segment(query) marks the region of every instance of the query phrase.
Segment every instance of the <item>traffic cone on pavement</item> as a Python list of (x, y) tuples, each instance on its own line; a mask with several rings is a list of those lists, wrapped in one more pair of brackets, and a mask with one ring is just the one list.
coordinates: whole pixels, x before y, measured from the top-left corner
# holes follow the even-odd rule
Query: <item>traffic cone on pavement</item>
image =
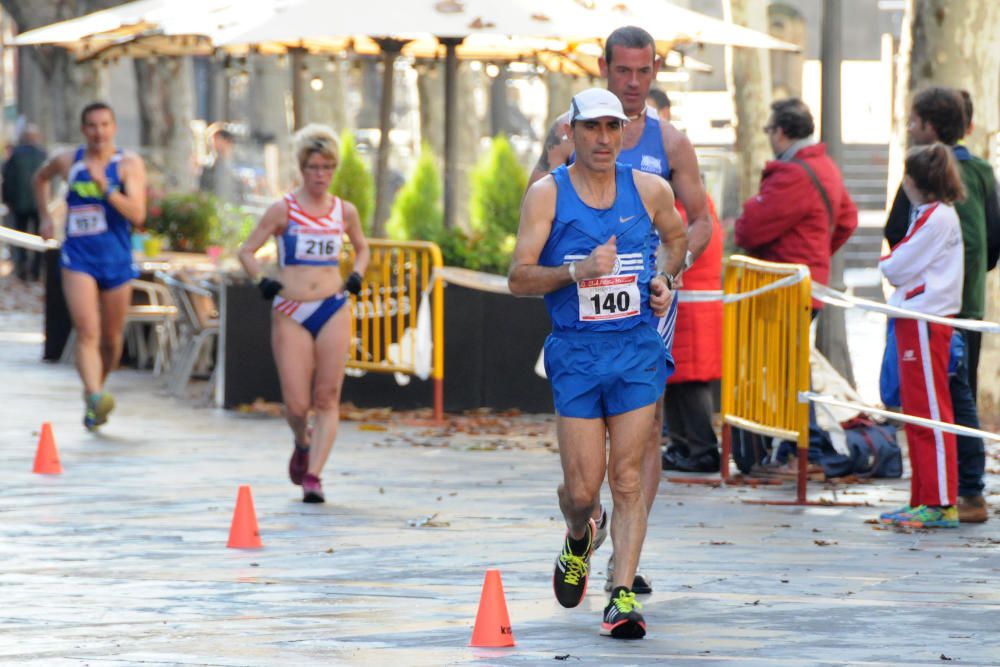
[(509, 619), (500, 573), (498, 569), (488, 569), (484, 580), (479, 607), (471, 640), (469, 646), (478, 647), (509, 647), (515, 645), (512, 629)]
[(246, 485), (240, 485), (227, 547), (232, 548), (258, 548), (263, 547), (252, 499), (250, 487)]
[(62, 470), (50, 422), (43, 422), (37, 448), (36, 455), (34, 463), (33, 472), (39, 474), (62, 474)]

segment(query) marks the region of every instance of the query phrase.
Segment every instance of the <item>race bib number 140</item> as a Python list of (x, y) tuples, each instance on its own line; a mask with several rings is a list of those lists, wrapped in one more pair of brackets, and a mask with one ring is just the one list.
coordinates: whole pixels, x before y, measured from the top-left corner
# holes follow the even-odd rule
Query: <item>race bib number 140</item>
[(584, 321), (601, 321), (622, 319), (639, 315), (641, 304), (637, 273), (629, 275), (606, 276), (598, 278), (578, 281), (577, 286), (579, 305), (579, 320)]

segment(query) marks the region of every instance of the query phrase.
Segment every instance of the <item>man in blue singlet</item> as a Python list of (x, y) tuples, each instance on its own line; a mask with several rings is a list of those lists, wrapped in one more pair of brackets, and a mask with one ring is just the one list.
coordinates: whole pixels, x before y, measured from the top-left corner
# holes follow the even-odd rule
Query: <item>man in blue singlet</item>
[(131, 253), (131, 229), (143, 225), (146, 215), (146, 175), (143, 161), (138, 155), (116, 148), (114, 141), (116, 129), (114, 112), (107, 104), (96, 102), (85, 107), (81, 114), (81, 130), (85, 140), (84, 146), (54, 156), (41, 166), (34, 178), (34, 194), (39, 206), (41, 236), (53, 238), (53, 222), (47, 207), (51, 180), (58, 176), (68, 183), (66, 226), (60, 259), (62, 267), (62, 288), (76, 333), (75, 362), (84, 386), (84, 426), (92, 431), (105, 422), (114, 405), (113, 397), (104, 390), (105, 379), (121, 358), (125, 316), (131, 300), (131, 280), (138, 276)]
[[(604, 611), (601, 634), (622, 638), (641, 638), (647, 630), (631, 588), (646, 529), (646, 508), (642, 494), (641, 465), (653, 425), (655, 405), (667, 378), (665, 347), (653, 323), (668, 310), (672, 299), (669, 277), (680, 271), (686, 251), (686, 237), (669, 184), (663, 179), (617, 163), (627, 117), (618, 98), (607, 90), (594, 88), (575, 95), (566, 120), (577, 151), (573, 165), (562, 166), (530, 187), (522, 204), (520, 226), (509, 278), (510, 291), (517, 296), (544, 295), (554, 330), (545, 342), (545, 363), (558, 416), (557, 430), (564, 478), (557, 495), (568, 529), (554, 569), (553, 586), (558, 601), (565, 607), (576, 607), (584, 597), (597, 530), (593, 515), (600, 507), (600, 490), (607, 472), (614, 505), (612, 537), (618, 562), (610, 600)], [(606, 434), (610, 435), (610, 451), (605, 453)]]
[[(670, 123), (659, 119), (656, 112), (646, 106), (647, 96), (661, 66), (661, 59), (656, 55), (654, 38), (641, 27), (627, 26), (614, 30), (606, 40), (604, 55), (600, 60), (601, 73), (607, 80), (607, 88), (618, 97), (629, 120), (623, 131), (622, 148), (618, 161), (640, 171), (655, 174), (668, 181), (688, 215), (688, 251), (683, 262), (671, 276), (674, 280), (701, 255), (711, 238), (712, 228), (706, 201), (706, 196), (693, 146), (687, 137)], [(567, 130), (568, 114), (557, 119), (548, 133), (541, 155), (529, 179), (530, 186), (558, 166), (572, 163), (575, 143)], [(643, 457), (643, 496), (647, 511), (651, 511), (661, 478), (661, 444), (664, 385), (656, 409), (655, 419)], [(668, 372), (672, 373), (673, 359), (671, 355), (676, 309), (676, 300), (657, 325), (666, 345)], [(639, 594), (652, 593), (649, 578), (637, 573), (632, 589)], [(598, 547), (607, 535), (607, 516), (598, 508), (595, 519), (598, 523)], [(614, 555), (608, 563), (608, 591), (614, 578)]]

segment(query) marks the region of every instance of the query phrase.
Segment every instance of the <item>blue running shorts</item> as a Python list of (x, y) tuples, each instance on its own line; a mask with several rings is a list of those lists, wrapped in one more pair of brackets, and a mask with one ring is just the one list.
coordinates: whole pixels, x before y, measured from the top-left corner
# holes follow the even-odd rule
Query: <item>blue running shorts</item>
[(84, 273), (94, 278), (100, 291), (110, 290), (125, 284), (138, 277), (140, 274), (135, 264), (129, 263), (120, 263), (100, 264), (72, 258), (65, 248), (61, 252), (60, 264), (65, 269)]
[(272, 303), (272, 310), (287, 316), (300, 324), (310, 332), (314, 339), (318, 337), (322, 328), (347, 302), (346, 292), (338, 294), (321, 300), (298, 302), (277, 295)]
[(546, 372), (551, 384), (556, 411), (560, 416), (576, 418), (601, 418), (625, 413), (655, 403), (664, 390), (667, 374), (663, 340), (655, 328), (644, 324), (624, 332), (592, 332), (554, 331), (546, 340), (544, 347), (544, 360)]
[(672, 352), (674, 340), (678, 309), (678, 300), (676, 291), (666, 314), (662, 317), (658, 318), (656, 328), (663, 341), (667, 368), (667, 378), (673, 375), (676, 367)]

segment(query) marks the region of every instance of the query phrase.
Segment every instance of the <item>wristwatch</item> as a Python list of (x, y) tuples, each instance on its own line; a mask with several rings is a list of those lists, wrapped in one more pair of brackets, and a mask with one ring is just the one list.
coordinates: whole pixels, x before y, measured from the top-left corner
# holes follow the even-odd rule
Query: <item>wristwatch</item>
[(672, 291), (674, 291), (676, 279), (676, 277), (669, 274), (665, 272), (660, 272), (658, 275), (664, 278), (667, 284), (668, 288)]

